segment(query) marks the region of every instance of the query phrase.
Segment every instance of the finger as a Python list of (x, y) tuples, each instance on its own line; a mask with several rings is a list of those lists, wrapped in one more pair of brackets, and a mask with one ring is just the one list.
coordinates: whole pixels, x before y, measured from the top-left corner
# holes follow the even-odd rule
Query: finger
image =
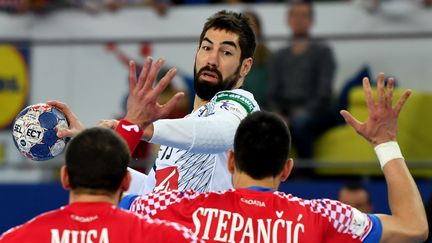
[(385, 97), (384, 80), (385, 82), (384, 73), (379, 73), (377, 77), (377, 81), (378, 99), (378, 104), (381, 105), (385, 105), (384, 101)]
[(402, 108), (410, 96), (412, 92), (411, 90), (406, 90), (402, 96), (398, 101), (397, 104), (396, 104), (394, 109), (397, 115), (399, 115), (400, 112)]
[(97, 126), (111, 129), (115, 129), (117, 127), (118, 123), (118, 121), (116, 120), (101, 120), (97, 122)]
[(392, 102), (394, 86), (394, 78), (389, 78), (387, 82), (387, 86), (385, 102), (385, 106), (387, 109), (391, 109), (392, 107)]
[(359, 131), (362, 124), (361, 122), (360, 122), (353, 116), (347, 111), (345, 110), (341, 110), (340, 113), (348, 124), (352, 127), (354, 128), (354, 130), (358, 132)]
[(154, 94), (152, 95), (158, 96), (164, 91), (176, 74), (177, 70), (176, 68), (171, 68), (165, 75), (158, 83), (154, 89)]
[(178, 92), (164, 105), (163, 110), (164, 115), (167, 115), (173, 111), (176, 106), (179, 102), (184, 96), (185, 94), (182, 92)]
[(69, 129), (58, 129), (56, 135), (58, 136), (56, 137), (62, 138), (71, 137), (75, 136), (78, 132), (77, 130)]
[(366, 103), (368, 107), (369, 110), (374, 107), (374, 100), (372, 94), (372, 92), (369, 79), (366, 76), (363, 80), (363, 88), (365, 96)]
[(60, 109), (64, 106), (65, 106), (65, 103), (60, 102), (56, 100), (50, 100), (52, 101), (47, 101), (46, 104), (53, 106)]
[(135, 88), (136, 84), (136, 65), (134, 61), (132, 60), (130, 60), (129, 63), (129, 79), (130, 83), (129, 88), (129, 93), (131, 94)]
[(153, 82), (156, 78), (159, 72), (165, 61), (163, 58), (159, 58), (150, 71), (145, 84), (144, 89), (145, 93), (146, 92), (152, 89)]
[(58, 101), (49, 101), (46, 103), (55, 107), (64, 113), (65, 116), (69, 123), (71, 123), (79, 120), (78, 119), (76, 116), (66, 104)]
[(109, 123), (109, 121), (107, 120), (99, 120), (96, 124), (97, 126), (106, 128), (110, 128)]
[(146, 61), (142, 69), (139, 77), (139, 81), (138, 86), (139, 84), (139, 90), (141, 90), (145, 85), (147, 81), (147, 77), (151, 68), (153, 61), (152, 57), (150, 56), (149, 55), (146, 59)]

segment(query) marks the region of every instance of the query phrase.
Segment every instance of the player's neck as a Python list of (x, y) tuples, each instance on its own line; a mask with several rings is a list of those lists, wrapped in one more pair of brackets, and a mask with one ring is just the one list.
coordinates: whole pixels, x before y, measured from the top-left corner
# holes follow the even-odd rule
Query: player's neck
[(72, 192), (71, 191), (69, 199), (69, 203), (84, 202), (102, 202), (109, 203), (114, 205), (118, 205), (119, 201), (119, 197), (116, 193), (116, 195), (112, 195), (96, 194), (98, 195), (92, 194), (79, 194)]
[(194, 111), (200, 107), (207, 104), (209, 101), (201, 99), (202, 98), (198, 97), (198, 95), (195, 95), (194, 104), (193, 109)]
[(233, 175), (233, 182), (234, 188), (240, 189), (239, 188), (260, 187), (269, 188), (275, 190), (277, 190), (280, 184), (280, 180), (279, 180), (275, 177), (269, 177), (259, 180), (254, 179), (244, 173), (237, 173)]

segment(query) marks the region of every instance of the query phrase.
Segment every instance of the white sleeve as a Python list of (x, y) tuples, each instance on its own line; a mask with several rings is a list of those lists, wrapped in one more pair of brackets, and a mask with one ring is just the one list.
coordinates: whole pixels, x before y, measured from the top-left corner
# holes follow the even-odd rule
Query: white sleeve
[(129, 188), (125, 193), (128, 194), (143, 195), (146, 187), (146, 183), (148, 182), (149, 177), (145, 174), (128, 167), (128, 170), (131, 175), (131, 182)]
[(235, 133), (240, 121), (250, 113), (260, 109), (252, 94), (244, 90), (238, 89), (236, 90), (218, 92), (207, 105), (209, 115), (205, 117), (190, 116), (185, 118), (177, 119), (170, 119), (160, 120), (153, 123), (154, 127), (154, 131), (153, 136), (149, 142), (186, 150), (193, 153), (207, 153), (205, 154), (220, 153), (232, 149)]
[(189, 151), (195, 153), (219, 153), (227, 150), (232, 149), (235, 132), (241, 120), (236, 115), (229, 112), (221, 112), (221, 113), (208, 116), (209, 117), (189, 117), (178, 119), (170, 119), (160, 120), (154, 123), (154, 132), (153, 136), (149, 142), (177, 148)]

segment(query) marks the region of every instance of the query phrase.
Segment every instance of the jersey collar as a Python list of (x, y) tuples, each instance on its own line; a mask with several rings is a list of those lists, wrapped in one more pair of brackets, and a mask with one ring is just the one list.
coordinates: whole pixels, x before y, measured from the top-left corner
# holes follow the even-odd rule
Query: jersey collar
[(275, 191), (273, 189), (264, 187), (256, 186), (253, 186), (249, 187), (246, 189), (258, 191), (268, 192), (272, 191), (271, 192)]

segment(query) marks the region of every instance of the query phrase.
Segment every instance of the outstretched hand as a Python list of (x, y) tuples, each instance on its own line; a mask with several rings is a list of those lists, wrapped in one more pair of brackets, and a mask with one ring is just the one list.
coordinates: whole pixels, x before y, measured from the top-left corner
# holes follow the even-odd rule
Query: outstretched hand
[(136, 65), (134, 61), (130, 61), (129, 66), (130, 84), (128, 101), (127, 102), (127, 111), (125, 119), (139, 126), (143, 129), (155, 121), (159, 119), (167, 117), (169, 114), (184, 95), (184, 92), (178, 92), (165, 104), (159, 104), (157, 100), (159, 96), (165, 89), (176, 74), (176, 68), (171, 68), (153, 89), (152, 85), (159, 71), (164, 63), (164, 59), (158, 59), (154, 65), (152, 65), (153, 61), (151, 57), (148, 57), (140, 74), (138, 80), (136, 76)]
[(386, 88), (384, 84), (384, 74), (380, 73), (377, 78), (377, 84), (378, 100), (374, 102), (371, 86), (368, 78), (363, 78), (363, 88), (368, 109), (369, 114), (366, 122), (360, 122), (346, 110), (342, 110), (341, 113), (347, 123), (353, 127), (356, 132), (362, 136), (374, 146), (386, 142), (396, 140), (397, 130), (397, 123), (400, 111), (411, 94), (411, 90), (406, 90), (393, 108), (392, 104), (394, 85), (394, 79), (389, 77)]
[(47, 104), (55, 107), (64, 113), (69, 124), (69, 128), (65, 129), (58, 129), (57, 132), (57, 136), (60, 138), (68, 137), (72, 137), (76, 135), (81, 131), (85, 129), (83, 125), (79, 120), (78, 118), (71, 110), (66, 104), (58, 101), (48, 101)]

